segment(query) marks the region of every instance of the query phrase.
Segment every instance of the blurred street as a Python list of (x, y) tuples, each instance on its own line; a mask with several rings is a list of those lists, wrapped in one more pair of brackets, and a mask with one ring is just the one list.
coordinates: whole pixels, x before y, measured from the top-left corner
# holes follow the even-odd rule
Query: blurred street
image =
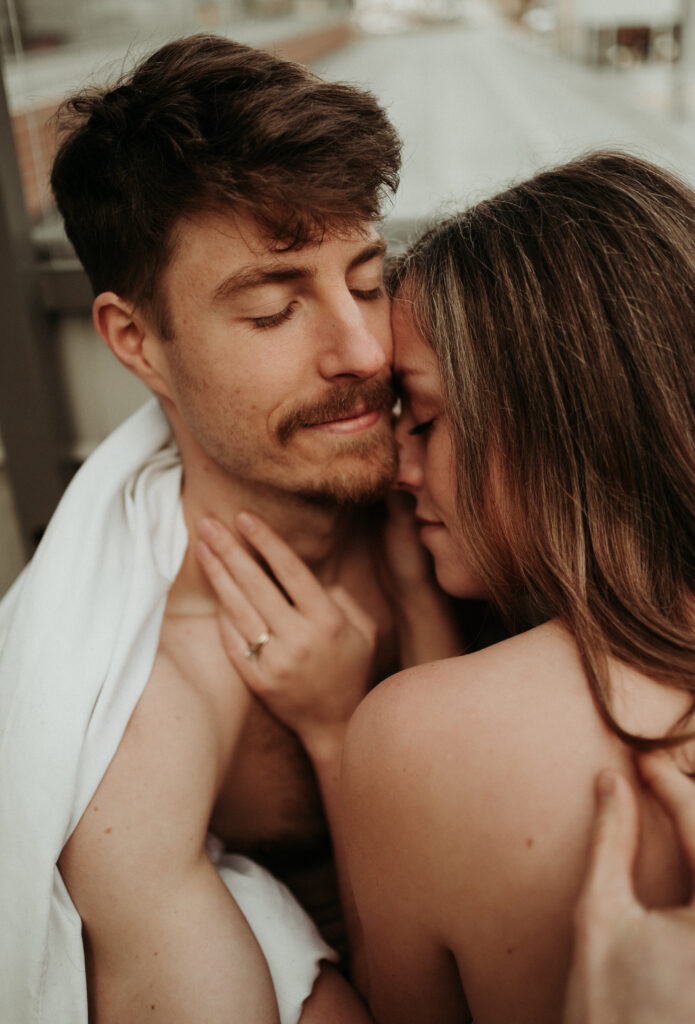
[(462, 5), (462, 20), (397, 34), (365, 37), (320, 60), (315, 68), (327, 77), (367, 85), (385, 103), (406, 144), (401, 188), (392, 214), (395, 222), (421, 221), (446, 210), (457, 209), (547, 165), (598, 147), (624, 147), (675, 170), (695, 184), (695, 95), (691, 97), (689, 118), (679, 122), (670, 110), (675, 76), (671, 64), (623, 69), (589, 67), (560, 54), (548, 39), (531, 33), (496, 14), (492, 5), (472, 0)]

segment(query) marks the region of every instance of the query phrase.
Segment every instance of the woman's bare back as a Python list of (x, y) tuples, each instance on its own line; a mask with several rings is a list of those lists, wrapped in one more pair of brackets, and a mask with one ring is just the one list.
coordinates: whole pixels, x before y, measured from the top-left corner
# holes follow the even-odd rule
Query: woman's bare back
[[(478, 653), (418, 668), (391, 678), (371, 695), (357, 713), (347, 745), (346, 778), (354, 881), (373, 969), (372, 1008), (381, 1024), (426, 1020), (435, 1024), (462, 1019), (462, 983), (476, 1024), (555, 1024), (561, 1017), (565, 980), (570, 961), (573, 910), (584, 874), (594, 809), (593, 784), (598, 769), (615, 768), (635, 779), (630, 751), (601, 721), (592, 699), (572, 639), (558, 623), (549, 623)], [(675, 904), (687, 898), (690, 880), (669, 820), (647, 791), (640, 790), (640, 810), (644, 827), (635, 869), (637, 894), (648, 905)], [(687, 698), (616, 664), (611, 667), (619, 722), (649, 736), (664, 732), (683, 712)]]

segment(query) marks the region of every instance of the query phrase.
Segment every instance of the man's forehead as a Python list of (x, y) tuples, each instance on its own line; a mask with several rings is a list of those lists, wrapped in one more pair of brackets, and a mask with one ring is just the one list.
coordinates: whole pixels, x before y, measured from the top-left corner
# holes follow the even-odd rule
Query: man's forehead
[(339, 242), (357, 246), (369, 244), (380, 240), (380, 236), (373, 222), (361, 222), (348, 226), (344, 225), (328, 226), (323, 230), (319, 230), (305, 242), (291, 245), (287, 240), (270, 236), (252, 217), (230, 211), (201, 211), (181, 217), (173, 233), (176, 242), (187, 246), (193, 241), (199, 241), (203, 244), (217, 244), (231, 250), (235, 250), (243, 261), (277, 261), (285, 264), (312, 255), (319, 255), (321, 250), (332, 243)]
[(323, 268), (348, 272), (355, 266), (383, 257), (387, 246), (372, 223), (368, 223), (334, 233), (325, 232), (322, 239), (289, 249), (270, 240), (251, 219), (228, 213), (205, 212), (181, 218), (172, 237), (172, 250), (163, 278), (164, 292), (170, 304), (177, 304), (177, 293), (195, 293), (215, 304), (226, 303), (252, 289), (294, 280), (307, 279), (320, 276)]

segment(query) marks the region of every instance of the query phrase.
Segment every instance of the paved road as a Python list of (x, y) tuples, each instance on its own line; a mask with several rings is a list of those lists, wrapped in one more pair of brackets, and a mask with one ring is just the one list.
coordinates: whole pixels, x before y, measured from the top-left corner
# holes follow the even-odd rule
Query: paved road
[(469, 0), (461, 23), (430, 27), (397, 35), (366, 37), (321, 60), (316, 70), (328, 77), (368, 85), (387, 106), (406, 144), (402, 185), (393, 210), (393, 220), (419, 220), (477, 199), (537, 169), (599, 146), (624, 146), (677, 170), (695, 184), (695, 122), (686, 127), (668, 115), (670, 71), (664, 67), (619, 72), (589, 68), (561, 56), (551, 44), (499, 19), (486, 4)]

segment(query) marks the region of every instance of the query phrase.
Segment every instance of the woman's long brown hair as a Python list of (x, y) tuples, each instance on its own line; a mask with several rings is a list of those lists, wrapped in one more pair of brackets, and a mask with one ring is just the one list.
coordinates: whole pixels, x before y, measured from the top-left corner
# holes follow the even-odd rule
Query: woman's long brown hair
[(610, 655), (668, 685), (695, 692), (695, 194), (673, 175), (625, 153), (600, 152), (539, 175), (428, 231), (393, 268), (390, 284), (397, 301), (408, 301), (420, 332), (438, 355), (447, 411), (454, 439), (462, 545), (496, 604), (512, 623), (529, 594), (547, 617), (560, 617), (574, 636), (599, 712), (619, 736), (639, 749), (672, 744), (677, 737), (637, 737), (623, 730), (612, 715), (606, 656)]

